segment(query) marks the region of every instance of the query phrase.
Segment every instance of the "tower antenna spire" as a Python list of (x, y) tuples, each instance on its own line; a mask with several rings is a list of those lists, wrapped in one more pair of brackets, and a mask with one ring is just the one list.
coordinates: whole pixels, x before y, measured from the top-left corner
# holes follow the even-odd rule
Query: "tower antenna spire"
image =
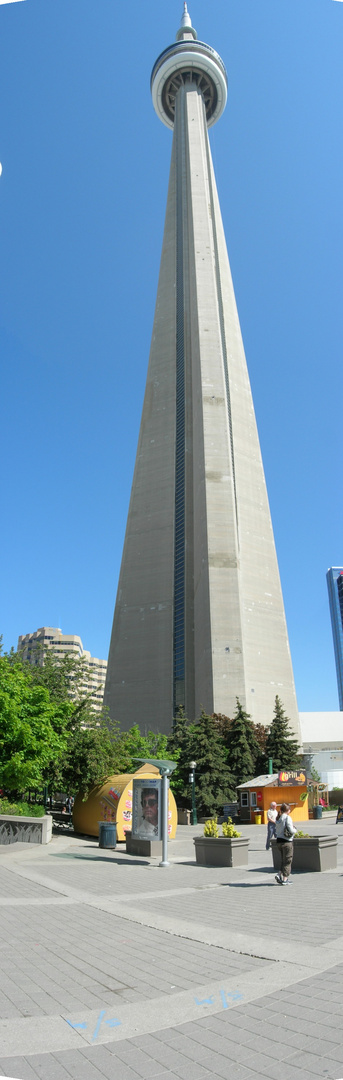
[(191, 27), (192, 25), (190, 14), (189, 14), (186, 0), (185, 0), (183, 13), (181, 21), (181, 26), (182, 28), (187, 27)]
[(197, 35), (192, 25), (192, 21), (188, 9), (187, 2), (184, 2), (183, 9), (183, 14), (181, 20), (180, 28), (177, 34), (177, 40), (182, 40), (182, 37), (192, 35), (193, 38), (196, 39)]

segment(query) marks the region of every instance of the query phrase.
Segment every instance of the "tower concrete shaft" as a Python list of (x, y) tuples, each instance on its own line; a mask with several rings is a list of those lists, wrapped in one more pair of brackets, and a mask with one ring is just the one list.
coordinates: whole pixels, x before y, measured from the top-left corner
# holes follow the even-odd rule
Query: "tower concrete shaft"
[(233, 716), (237, 696), (255, 722), (271, 723), (277, 693), (299, 737), (298, 715), (281, 588), (255, 416), (220, 211), (207, 130), (226, 105), (226, 75), (224, 65), (215, 52), (198, 40), (185, 17), (176, 44), (162, 54), (153, 69), (152, 88), (156, 111), (174, 132), (164, 237), (148, 374), (109, 656), (105, 702), (124, 730), (138, 722), (142, 727), (168, 732), (180, 704), (191, 720), (199, 716), (201, 709)]

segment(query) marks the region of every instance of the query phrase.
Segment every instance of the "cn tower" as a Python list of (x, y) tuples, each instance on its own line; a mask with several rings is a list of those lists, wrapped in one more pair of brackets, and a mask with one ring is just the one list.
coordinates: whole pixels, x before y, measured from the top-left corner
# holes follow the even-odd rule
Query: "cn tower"
[(227, 73), (218, 52), (198, 39), (186, 3), (176, 41), (158, 56), (151, 75), (152, 100), (158, 118), (174, 132), (165, 226), (148, 373), (109, 655), (105, 698), (110, 714), (125, 731), (137, 722), (142, 730), (169, 732), (180, 705), (192, 721), (204, 710), (233, 716), (237, 696), (255, 722), (271, 723), (277, 693), (284, 705), (296, 735), (300, 737), (297, 705), (281, 587), (257, 428), (209, 144), (208, 129), (220, 119), (227, 101)]

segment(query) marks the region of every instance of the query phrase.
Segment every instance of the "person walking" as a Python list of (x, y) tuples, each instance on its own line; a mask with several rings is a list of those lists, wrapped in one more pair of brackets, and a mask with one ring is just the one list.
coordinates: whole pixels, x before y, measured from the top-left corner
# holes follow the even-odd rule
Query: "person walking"
[(267, 812), (267, 829), (266, 850), (269, 850), (271, 842), (271, 839), (276, 837), (276, 827), (277, 809), (277, 805), (275, 801), (270, 803), (270, 807)]
[(290, 883), (289, 878), (291, 870), (293, 854), (293, 839), (297, 832), (293, 824), (290, 814), (290, 804), (282, 803), (277, 815), (276, 824), (276, 839), (280, 850), (281, 860), (281, 868), (279, 873), (275, 877), (276, 882), (282, 886)]

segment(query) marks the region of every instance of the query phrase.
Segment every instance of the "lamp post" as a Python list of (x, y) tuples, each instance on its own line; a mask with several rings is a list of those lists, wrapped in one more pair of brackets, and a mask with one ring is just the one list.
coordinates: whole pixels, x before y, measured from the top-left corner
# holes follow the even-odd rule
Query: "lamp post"
[(191, 771), (189, 775), (189, 781), (192, 786), (192, 825), (197, 825), (197, 815), (195, 797), (195, 774), (196, 762), (191, 760), (190, 765)]

